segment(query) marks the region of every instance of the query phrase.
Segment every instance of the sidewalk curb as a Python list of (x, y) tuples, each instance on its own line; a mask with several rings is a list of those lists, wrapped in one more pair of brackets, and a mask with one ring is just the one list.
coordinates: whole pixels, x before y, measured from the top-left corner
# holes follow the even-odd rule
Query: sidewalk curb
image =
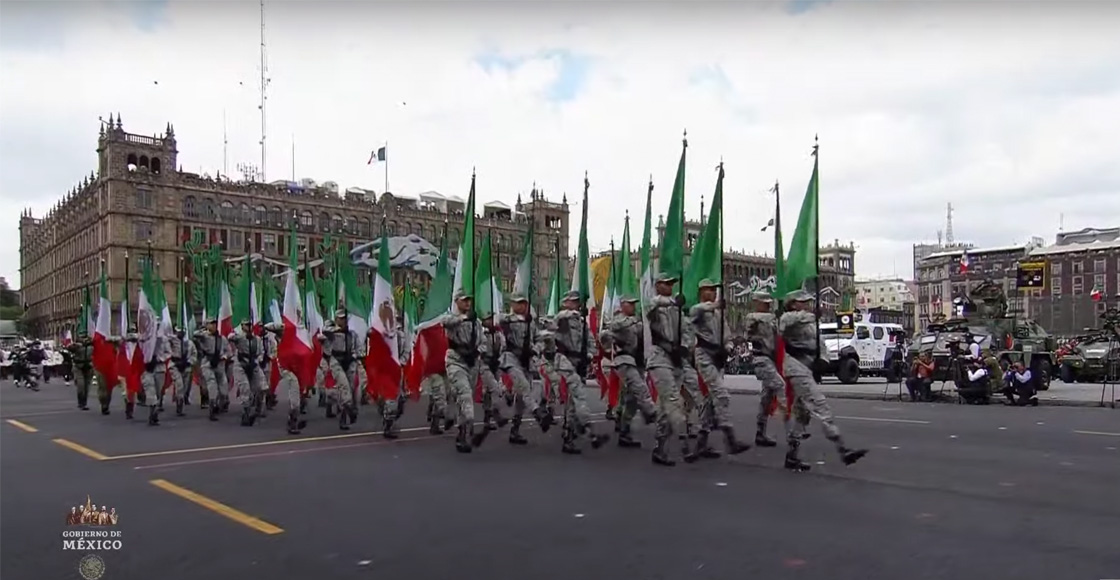
[[(886, 396), (881, 393), (874, 393), (843, 391), (830, 391), (826, 387), (823, 391), (826, 397), (835, 399), (893, 401), (898, 400), (897, 396), (888, 392)], [(1085, 407), (1102, 407), (1099, 401), (1060, 399), (1048, 399), (1040, 397), (1038, 406)], [(759, 395), (760, 389), (733, 387), (729, 391), (734, 395)], [(1109, 408), (1107, 401), (1103, 408)]]

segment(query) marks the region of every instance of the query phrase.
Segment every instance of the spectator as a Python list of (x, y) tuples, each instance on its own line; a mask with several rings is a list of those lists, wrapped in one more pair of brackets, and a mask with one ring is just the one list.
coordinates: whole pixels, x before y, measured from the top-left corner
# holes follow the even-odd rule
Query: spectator
[(1025, 367), (1021, 361), (1016, 361), (1003, 377), (1005, 385), (1002, 391), (1007, 400), (1006, 404), (1016, 406), (1038, 406), (1038, 397), (1033, 385), (1031, 370)]
[(927, 352), (919, 355), (915, 360), (911, 368), (910, 378), (907, 381), (907, 388), (910, 394), (911, 401), (915, 402), (919, 400), (930, 402), (933, 399), (931, 389), (933, 372), (935, 369), (935, 364), (932, 360), (929, 353)]

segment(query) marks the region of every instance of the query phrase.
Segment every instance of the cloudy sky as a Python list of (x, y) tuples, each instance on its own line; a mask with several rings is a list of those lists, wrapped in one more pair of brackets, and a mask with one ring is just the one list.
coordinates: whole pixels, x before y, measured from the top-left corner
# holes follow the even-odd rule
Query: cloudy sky
[[(389, 141), (391, 189), (404, 195), (430, 190), (466, 196), (472, 167), (477, 167), (480, 199), (512, 202), (536, 182), (554, 199), (579, 200), (584, 170), (591, 172), (590, 246), (601, 250), (621, 234), (625, 209), (634, 217), (638, 237), (649, 175), (655, 180), (655, 215), (666, 211), (683, 128), (690, 136), (687, 213), (698, 216), (701, 195), (710, 199), (719, 160), (726, 162), (726, 246), (764, 253), (773, 245), (761, 229), (773, 211), (767, 189), (781, 180), (784, 222), (791, 231), (810, 172), (813, 135), (821, 135), (821, 238), (855, 241), (859, 276), (911, 275), (911, 243), (935, 239), (952, 201), (956, 238), (985, 246), (1022, 242), (1037, 234), (1051, 240), (1064, 213), (1065, 228), (1120, 226), (1120, 43), (1116, 39), (1120, 2), (1030, 2), (759, 1), (739, 3), (609, 1), (318, 2), (266, 1), (269, 89), (267, 179), (291, 178), (294, 137), (296, 176), (382, 190), (383, 169), (365, 165), (371, 149)], [(0, 11), (0, 235), (16, 241), (19, 209), (30, 208), (37, 217), (95, 166), (98, 117), (119, 112), (128, 131), (151, 135), (174, 123), (184, 170), (211, 173), (223, 169), (223, 113), (228, 131), (229, 163), (260, 162), (258, 97), (260, 12), (256, 2), (7, 2)], [(0, 245), (0, 275), (18, 281), (18, 248), (15, 242)]]

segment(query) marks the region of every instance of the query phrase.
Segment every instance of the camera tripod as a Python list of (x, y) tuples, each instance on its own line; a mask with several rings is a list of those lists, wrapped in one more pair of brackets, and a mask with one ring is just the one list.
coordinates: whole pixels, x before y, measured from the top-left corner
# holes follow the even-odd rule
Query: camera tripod
[[(1120, 310), (1115, 306), (1111, 306), (1101, 315), (1102, 325), (1109, 334), (1108, 347), (1105, 356), (1105, 371), (1103, 375), (1100, 402), (1101, 407), (1109, 406), (1114, 409), (1117, 407), (1116, 384), (1120, 377), (1120, 357), (1116, 356), (1116, 352), (1120, 347), (1120, 334), (1117, 333), (1120, 326)], [(1110, 398), (1111, 402), (1106, 405), (1106, 392), (1111, 388)]]

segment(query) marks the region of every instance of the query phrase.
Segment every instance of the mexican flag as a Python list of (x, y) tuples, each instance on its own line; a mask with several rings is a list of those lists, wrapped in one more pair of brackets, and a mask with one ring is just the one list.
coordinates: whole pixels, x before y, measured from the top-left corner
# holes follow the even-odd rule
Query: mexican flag
[(437, 262), (435, 274), (427, 292), (423, 310), (418, 316), (405, 381), (410, 394), (415, 398), (419, 396), (421, 382), (425, 376), (446, 373), (445, 360), (448, 344), (440, 318), (450, 310), (453, 279), (450, 268), (447, 226), (445, 222), (439, 258)]
[(819, 189), (817, 148), (815, 145), (813, 151), (814, 163), (813, 170), (801, 208), (799, 218), (784, 265), (784, 281), (782, 281), (782, 295), (795, 290), (803, 288), (807, 281), (817, 279), (819, 274), (819, 209), (818, 205)]
[(481, 318), (493, 314), (496, 323), (503, 312), (503, 296), (500, 288), (499, 273), (493, 266), (491, 234), (488, 230), (484, 240), (481, 254), (478, 261), (475, 278), (477, 285), (475, 292), (475, 308)]
[(378, 268), (374, 279), (372, 295), (373, 309), (373, 316), (370, 321), (368, 352), (365, 363), (368, 380), (367, 389), (371, 396), (387, 401), (399, 398), (401, 375), (401, 361), (397, 333), (396, 310), (391, 279), (390, 253), (387, 233), (383, 222), (378, 259)]
[(648, 311), (655, 295), (654, 283), (655, 279), (653, 270), (654, 266), (652, 258), (652, 195), (654, 187), (652, 179), (648, 186), (642, 243), (640, 251), (640, 257), (641, 271), (638, 286), (643, 324), (643, 337), (645, 352), (651, 352), (652, 346), (652, 337), (648, 319)]
[(534, 228), (535, 224), (531, 221), (530, 226), (522, 246), (522, 254), (515, 275), (513, 288), (514, 292), (519, 293), (526, 297), (531, 305), (535, 298), (530, 295), (531, 285), (531, 281), (533, 270), (534, 241), (535, 237)]
[(722, 206), (724, 171), (721, 163), (718, 175), (710, 213), (704, 228), (696, 242), (686, 268), (683, 283), (683, 292), (685, 296), (687, 309), (699, 302), (699, 283), (706, 278), (722, 285), (722, 253), (723, 249), (722, 228)]
[(476, 195), (476, 176), (472, 174), (470, 191), (465, 213), (465, 218), (463, 232), (456, 260), (452, 293), (461, 289), (469, 293), (475, 292), (474, 281), (470, 279), (475, 273), (475, 219)]
[(122, 341), (121, 347), (117, 351), (118, 358), (116, 370), (126, 387), (125, 395), (129, 401), (141, 390), (140, 378), (144, 363), (142, 350), (138, 348), (137, 343), (129, 342), (125, 340), (129, 332), (130, 309), (129, 302), (129, 280), (127, 256), (126, 255), (125, 277), (120, 308), (120, 314), (119, 335)]
[(93, 344), (92, 363), (95, 370), (100, 375), (99, 380), (109, 390), (116, 386), (118, 382), (116, 346), (108, 340), (112, 335), (110, 330), (111, 314), (111, 304), (109, 299), (107, 282), (104, 269), (103, 262), (99, 290), (99, 297), (92, 339)]
[(289, 268), (286, 274), (281, 318), (284, 325), (277, 352), (277, 359), (279, 365), (295, 374), (301, 386), (306, 387), (314, 384), (318, 361), (316, 354), (315, 342), (305, 320), (303, 306), (301, 302), (300, 290), (296, 278), (296, 272), (298, 268), (298, 244), (293, 226), (289, 241)]
[(548, 302), (545, 309), (546, 315), (550, 317), (555, 317), (558, 313), (560, 309), (561, 297), (561, 289), (563, 284), (564, 272), (562, 265), (562, 257), (560, 254), (560, 249), (559, 238), (555, 243), (554, 255), (556, 260), (553, 276), (552, 277)]
[(578, 291), (587, 313), (587, 323), (591, 332), (597, 337), (598, 329), (596, 304), (592, 287), (592, 282), (589, 247), (587, 235), (589, 181), (585, 173), (581, 223), (576, 260), (573, 273), (571, 291)]

